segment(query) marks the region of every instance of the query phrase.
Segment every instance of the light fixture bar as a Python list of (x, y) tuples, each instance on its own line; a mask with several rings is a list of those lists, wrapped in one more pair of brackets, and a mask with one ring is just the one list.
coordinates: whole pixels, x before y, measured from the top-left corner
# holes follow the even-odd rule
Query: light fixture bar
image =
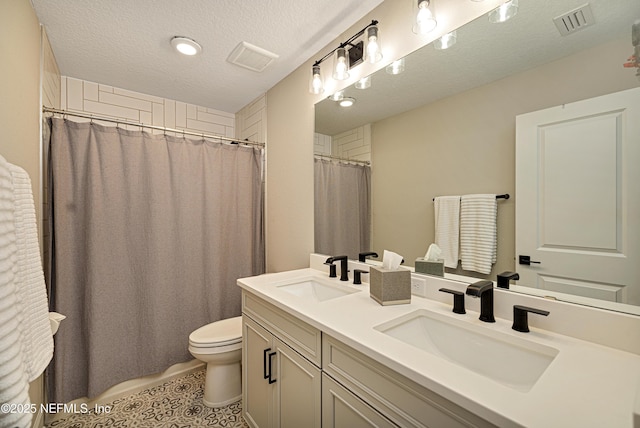
[(364, 33), (369, 27), (377, 25), (379, 21), (373, 19), (372, 22), (353, 36), (346, 41), (342, 43), (336, 48), (327, 54), (319, 60), (318, 60), (313, 64), (314, 66), (319, 65), (328, 58), (333, 55), (336, 50), (341, 48), (345, 48), (346, 46), (351, 45), (353, 41), (364, 34)]

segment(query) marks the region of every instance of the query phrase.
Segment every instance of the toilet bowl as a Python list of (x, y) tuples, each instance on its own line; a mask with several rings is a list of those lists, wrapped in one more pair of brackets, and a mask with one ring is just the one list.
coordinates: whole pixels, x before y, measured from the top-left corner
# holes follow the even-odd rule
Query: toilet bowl
[(207, 364), (203, 403), (209, 407), (221, 407), (239, 400), (241, 396), (241, 367), (242, 345), (242, 316), (217, 321), (199, 328), (191, 333), (189, 337), (189, 352), (197, 359)]

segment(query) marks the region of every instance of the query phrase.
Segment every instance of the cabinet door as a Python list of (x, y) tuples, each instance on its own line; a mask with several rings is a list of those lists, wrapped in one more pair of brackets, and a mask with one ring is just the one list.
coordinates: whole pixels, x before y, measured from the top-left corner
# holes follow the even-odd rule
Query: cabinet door
[(315, 366), (291, 348), (276, 338), (275, 343), (277, 354), (275, 373), (272, 373), (272, 378), (276, 380), (275, 387), (276, 396), (274, 426), (285, 428), (306, 428), (321, 427), (321, 370)]
[(343, 428), (376, 427), (397, 427), (391, 422), (368, 405), (351, 392), (335, 381), (329, 376), (323, 373), (322, 378), (322, 397), (323, 405), (322, 424), (323, 428)]
[(270, 353), (275, 351), (273, 347), (273, 336), (265, 329), (247, 317), (243, 315), (243, 346), (242, 351), (243, 415), (248, 424), (255, 428), (261, 427), (265, 428), (272, 426), (269, 422), (272, 415), (273, 395), (273, 385), (270, 385), (265, 377), (266, 372), (269, 368)]

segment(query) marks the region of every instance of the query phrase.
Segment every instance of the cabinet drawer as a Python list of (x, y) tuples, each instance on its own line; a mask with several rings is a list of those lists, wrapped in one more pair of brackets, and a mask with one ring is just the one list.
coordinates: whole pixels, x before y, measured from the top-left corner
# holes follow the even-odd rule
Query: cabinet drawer
[(318, 367), (320, 367), (322, 355), (321, 348), (322, 343), (320, 330), (298, 319), (269, 303), (248, 293), (243, 291), (242, 296), (242, 312), (260, 324), (261, 324)]
[(395, 428), (398, 427), (388, 420), (351, 392), (327, 375), (323, 373), (322, 378), (322, 428), (329, 428), (356, 427)]
[(444, 427), (448, 428), (471, 427), (492, 427), (495, 426), (468, 411), (379, 363), (333, 338), (327, 335), (323, 335), (323, 371), (347, 387), (371, 406), (383, 414), (396, 424), (405, 427)]

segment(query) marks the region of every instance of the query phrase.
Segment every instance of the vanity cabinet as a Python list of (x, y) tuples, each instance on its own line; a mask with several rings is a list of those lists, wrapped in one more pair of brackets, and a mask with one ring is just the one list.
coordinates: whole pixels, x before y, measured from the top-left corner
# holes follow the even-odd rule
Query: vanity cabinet
[[(458, 405), (423, 387), (374, 360), (328, 335), (323, 335), (323, 368), (324, 376), (334, 379), (344, 387), (344, 391), (359, 399), (359, 403), (346, 400), (339, 407), (351, 407), (348, 412), (344, 409), (339, 409), (336, 400), (339, 396), (332, 397), (325, 392), (322, 398), (332, 398), (330, 403), (334, 408), (333, 412), (357, 413), (357, 409), (362, 409), (360, 414), (366, 422), (359, 426), (384, 426), (453, 428), (472, 427), (495, 427), (495, 426)], [(323, 415), (327, 415), (323, 421), (323, 427), (336, 427), (351, 426), (336, 422), (340, 419), (335, 417), (336, 425), (325, 424), (327, 417), (331, 416), (329, 410), (323, 409)], [(366, 411), (374, 409), (382, 418), (372, 422), (377, 415)]]
[(320, 331), (299, 321), (275, 307), (245, 294), (243, 298), (243, 353), (242, 357), (243, 391), (243, 415), (248, 424), (254, 427), (321, 427), (321, 379), (320, 358), (321, 336)]
[(427, 427), (450, 428), (494, 426), (460, 406), (427, 389), (283, 310), (247, 292), (243, 292), (243, 352), (242, 359), (243, 389), (243, 416), (251, 427), (321, 427), (325, 428), (360, 427)]

